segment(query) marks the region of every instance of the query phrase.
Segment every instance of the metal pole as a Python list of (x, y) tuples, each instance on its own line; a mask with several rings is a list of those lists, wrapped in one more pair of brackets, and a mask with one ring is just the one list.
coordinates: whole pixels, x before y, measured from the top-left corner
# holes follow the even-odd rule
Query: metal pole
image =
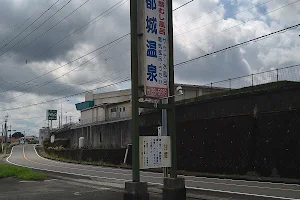
[(61, 102), (61, 122), (60, 120), (61, 124), (60, 126), (61, 128), (63, 124), (62, 120), (63, 121), (62, 107), (62, 103), (64, 102)]
[(61, 119), (60, 121), (60, 115), (59, 118), (59, 127), (60, 129), (60, 125), (61, 121), (60, 123)]
[[(167, 130), (167, 111), (166, 109), (162, 109), (162, 136), (166, 136), (168, 135)], [(163, 169), (163, 173), (164, 177), (168, 177), (168, 168), (164, 167)], [(168, 104), (168, 99), (162, 99), (162, 104)]]
[(171, 104), (172, 108), (169, 112), (168, 116), (168, 120), (169, 130), (171, 138), (171, 177), (176, 179), (177, 175), (177, 163), (176, 142), (176, 134), (175, 107), (174, 86), (174, 59), (173, 38), (173, 19), (172, 4), (172, 0), (168, 0), (168, 33), (169, 39), (168, 37), (169, 43), (169, 90), (170, 96), (172, 96), (169, 100), (169, 104)]
[(138, 117), (139, 113), (138, 112), (139, 108), (138, 103), (138, 51), (138, 33), (137, 31), (138, 27), (137, 11), (138, 13), (137, 6), (137, 0), (130, 0), (130, 19), (131, 25), (130, 23), (131, 33), (131, 79), (132, 101), (132, 118), (131, 122), (132, 138), (132, 176), (133, 182), (140, 182), (139, 161), (139, 121)]
[(52, 129), (52, 120), (49, 122), (51, 122), (50, 125), (51, 131)]

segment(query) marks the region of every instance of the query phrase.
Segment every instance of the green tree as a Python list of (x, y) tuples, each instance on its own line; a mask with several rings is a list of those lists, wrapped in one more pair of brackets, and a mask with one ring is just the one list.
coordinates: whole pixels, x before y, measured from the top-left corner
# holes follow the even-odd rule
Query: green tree
[(23, 136), (25, 135), (20, 132), (15, 132), (12, 136), (12, 137), (17, 139), (23, 137), (25, 137)]

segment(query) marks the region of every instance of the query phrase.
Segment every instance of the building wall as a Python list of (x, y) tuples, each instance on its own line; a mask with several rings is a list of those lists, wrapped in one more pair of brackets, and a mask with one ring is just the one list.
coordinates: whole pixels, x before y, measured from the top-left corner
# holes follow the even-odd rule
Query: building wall
[(108, 120), (119, 119), (121, 119), (126, 118), (131, 116), (131, 103), (129, 102), (121, 102), (123, 103), (115, 104), (107, 106), (108, 116)]
[(85, 124), (92, 123), (93, 113), (93, 109), (89, 109), (81, 111), (81, 124)]
[(131, 90), (119, 90), (121, 91), (117, 91), (105, 93), (94, 94), (94, 97), (95, 105), (109, 104), (121, 102), (125, 101), (130, 100), (131, 96)]
[[(128, 90), (123, 90), (105, 93), (93, 94), (93, 99), (95, 103), (95, 107), (85, 110), (81, 111), (81, 124), (89, 124), (91, 123), (124, 118), (131, 117), (131, 105), (130, 101), (131, 97), (131, 89), (126, 89)], [(183, 95), (176, 95), (175, 98), (176, 101), (193, 98), (199, 96), (215, 91), (220, 90), (215, 88), (205, 88), (195, 85), (182, 85), (183, 91)], [(86, 100), (91, 100), (91, 93), (86, 93)], [(176, 85), (174, 89), (175, 91), (178, 85)], [(100, 105), (102, 107), (96, 107)], [(125, 112), (124, 110), (125, 107)]]
[(131, 141), (130, 126), (130, 120), (125, 120), (118, 122), (106, 123), (98, 125), (89, 126), (75, 129), (72, 129), (70, 133), (69, 131), (70, 137), (70, 147), (78, 147), (80, 137), (84, 137), (85, 139), (85, 145), (94, 147), (115, 148), (126, 147), (128, 143), (132, 142)]
[(39, 144), (42, 145), (44, 140), (51, 138), (50, 137), (49, 130), (47, 129), (40, 129), (39, 132)]

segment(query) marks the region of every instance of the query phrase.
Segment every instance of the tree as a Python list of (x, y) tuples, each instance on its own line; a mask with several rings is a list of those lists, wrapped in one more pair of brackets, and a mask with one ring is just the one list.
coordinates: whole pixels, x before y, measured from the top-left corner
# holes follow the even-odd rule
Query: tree
[(16, 132), (11, 136), (17, 139), (23, 137), (25, 137), (23, 136), (25, 135), (20, 132)]

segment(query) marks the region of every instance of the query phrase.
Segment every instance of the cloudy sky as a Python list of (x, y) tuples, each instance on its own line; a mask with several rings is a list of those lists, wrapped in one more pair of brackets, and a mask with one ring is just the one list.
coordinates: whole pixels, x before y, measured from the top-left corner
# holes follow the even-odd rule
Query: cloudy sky
[[(129, 2), (117, 0), (105, 1), (101, 0), (1, 0), (0, 15), (0, 115), (1, 121), (7, 113), (9, 117), (8, 123), (13, 130), (24, 131), (29, 135), (38, 134), (39, 127), (46, 126), (45, 113), (47, 109), (56, 109), (60, 112), (62, 105), (64, 124), (66, 116), (73, 121), (77, 122), (80, 114), (75, 108), (74, 104), (83, 101), (85, 91), (97, 88), (94, 92), (102, 92), (116, 90), (130, 87), (130, 82), (122, 82), (130, 75), (130, 38), (127, 36), (103, 48), (99, 48), (130, 32), (129, 9)], [(174, 12), (174, 34), (175, 64), (219, 50), (299, 23), (300, 15), (300, 0), (195, 0)], [(204, 84), (291, 65), (300, 64), (300, 32), (298, 28), (244, 46), (203, 58), (185, 65), (177, 66), (175, 72), (175, 80), (179, 83)], [(299, 73), (296, 68), (282, 72), (282, 79), (297, 78)], [(173, 7), (177, 8), (190, 0), (173, 0)], [(263, 82), (272, 78), (270, 72), (258, 80)], [(238, 80), (236, 84), (247, 84), (247, 80)], [(117, 82), (123, 83), (110, 85)], [(57, 127), (57, 122), (52, 125)]]

